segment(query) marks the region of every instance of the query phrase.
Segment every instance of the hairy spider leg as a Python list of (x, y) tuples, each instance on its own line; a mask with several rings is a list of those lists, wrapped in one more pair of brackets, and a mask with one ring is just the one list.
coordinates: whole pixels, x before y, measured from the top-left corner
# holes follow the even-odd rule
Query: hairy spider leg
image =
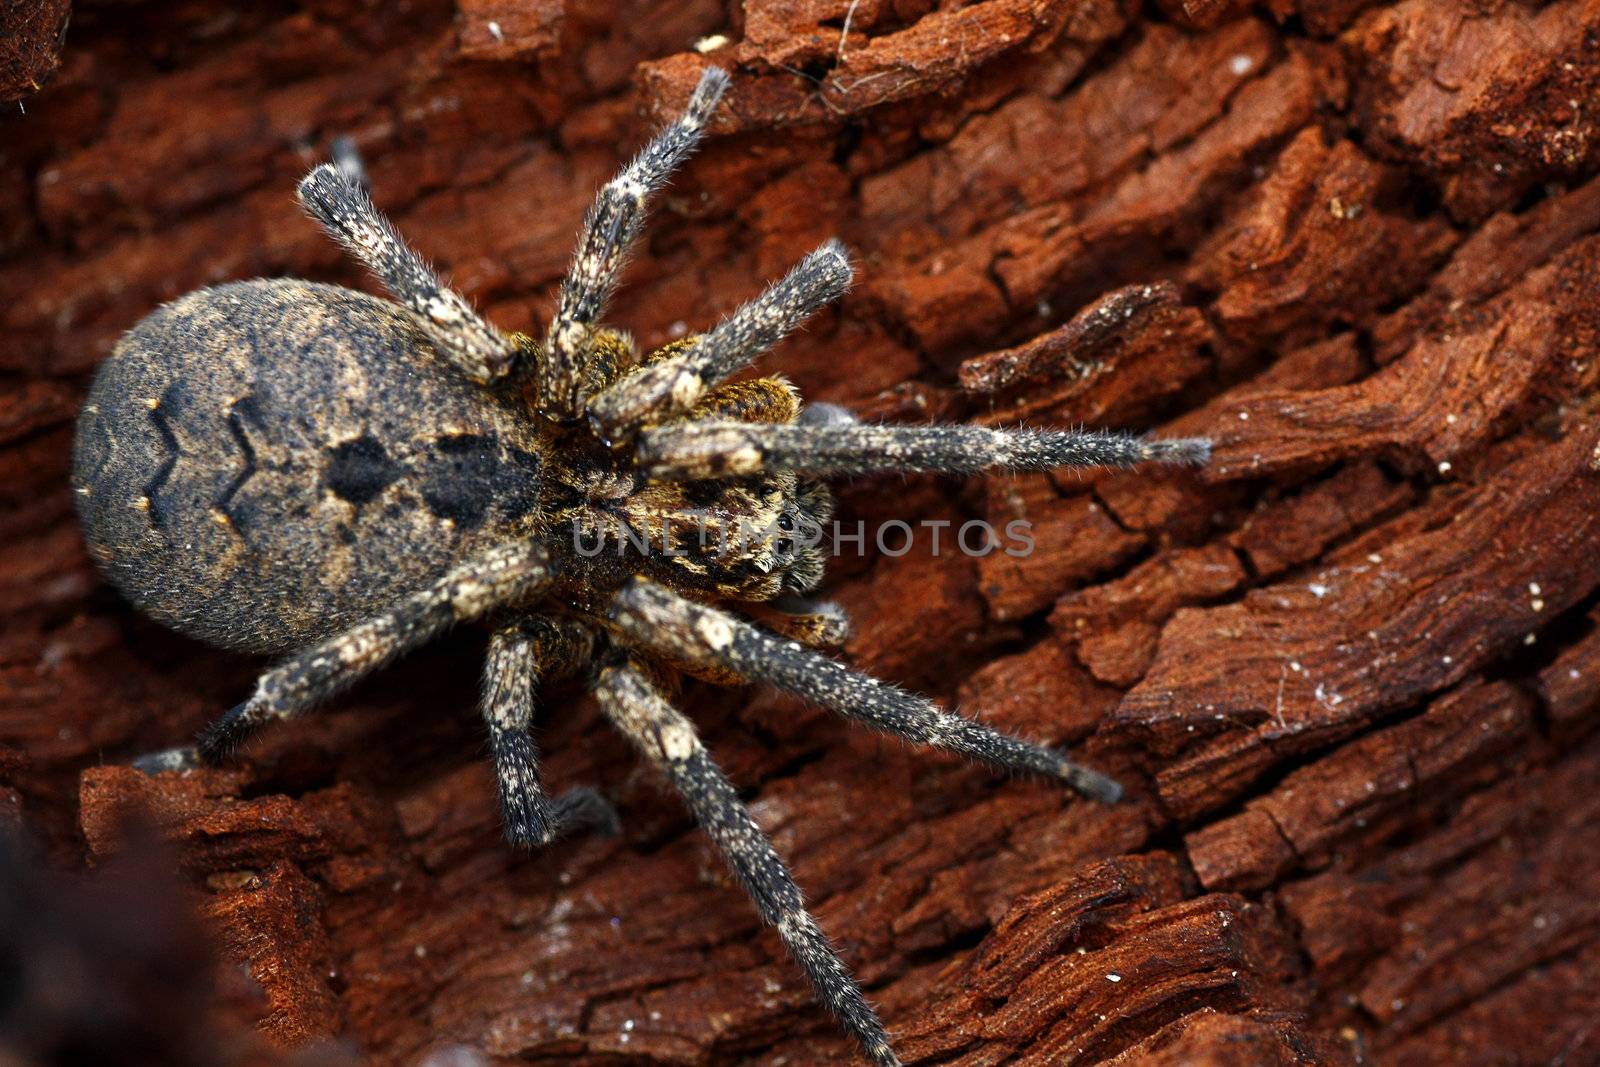
[(739, 799), (732, 785), (704, 748), (691, 722), (660, 695), (636, 662), (624, 655), (612, 658), (599, 672), (594, 689), (605, 714), (670, 780), (746, 890), (763, 920), (775, 928), (823, 1003), (858, 1041), (871, 1062), (879, 1067), (899, 1067), (883, 1025), (815, 921), (806, 910), (800, 891), (785, 865)]
[(565, 421), (578, 417), (582, 405), (592, 331), (616, 285), (628, 253), (641, 229), (649, 201), (698, 145), (706, 125), (730, 82), (727, 74), (717, 67), (706, 68), (683, 115), (659, 132), (598, 194), (588, 212), (571, 267), (561, 286), (556, 312), (548, 327), (545, 346), (539, 358), (536, 377), (539, 407), (546, 416)]
[(589, 828), (615, 834), (619, 821), (612, 805), (591, 788), (574, 788), (552, 799), (543, 788), (536, 746), (531, 733), (536, 687), (543, 682), (573, 672), (588, 661), (595, 645), (589, 629), (571, 620), (532, 616), (500, 629), (491, 636), (484, 670), (483, 715), (489, 735), (506, 838), (515, 846), (529, 848), (542, 847), (570, 833)]
[(891, 735), (972, 758), (1009, 771), (1024, 771), (1057, 778), (1085, 796), (1110, 803), (1120, 799), (1122, 789), (1113, 779), (1075, 763), (1049, 747), (1023, 741), (935, 705), (930, 701), (847, 667), (797, 641), (779, 638), (720, 610), (692, 601), (644, 577), (632, 578), (613, 598), (609, 618), (632, 644), (682, 660), (723, 667), (753, 681), (763, 682)]
[(369, 268), (401, 303), (418, 315), (426, 332), (447, 359), (469, 380), (486, 385), (503, 378), (513, 370), (523, 347), (478, 315), (466, 299), (445, 285), (423, 258), (410, 247), (386, 217), (373, 205), (365, 184), (365, 174), (353, 147), (347, 143), (339, 147), (335, 162), (316, 166), (300, 183), (297, 194), (306, 211), (355, 258)]
[(515, 542), (490, 548), (457, 566), (430, 586), (400, 601), (391, 608), (293, 656), (260, 676), (254, 695), (222, 716), (202, 734), (197, 747), (201, 759), (212, 764), (222, 760), (267, 722), (297, 716), (403, 654), (425, 644), (450, 627), (529, 600), (550, 585), (553, 575), (546, 550), (534, 542)]
[(808, 255), (759, 296), (738, 308), (732, 315), (674, 355), (633, 372), (590, 399), (587, 408), (591, 424), (602, 441), (619, 442), (628, 439), (646, 422), (661, 421), (691, 410), (711, 387), (753, 362), (823, 306), (839, 298), (849, 287), (853, 274), (845, 248), (836, 240), (830, 240)]
[(650, 429), (640, 435), (637, 447), (638, 464), (651, 478), (675, 480), (741, 476), (765, 471), (784, 470), (819, 475), (856, 475), (883, 472), (970, 474), (989, 469), (1029, 470), (1097, 466), (1124, 467), (1147, 461), (1186, 464), (1203, 464), (1209, 456), (1210, 442), (1195, 438), (1156, 439), (1112, 431), (1070, 431), (991, 428), (967, 425), (903, 426), (856, 424), (809, 425), (801, 424), (767, 425), (728, 421), (684, 422)]

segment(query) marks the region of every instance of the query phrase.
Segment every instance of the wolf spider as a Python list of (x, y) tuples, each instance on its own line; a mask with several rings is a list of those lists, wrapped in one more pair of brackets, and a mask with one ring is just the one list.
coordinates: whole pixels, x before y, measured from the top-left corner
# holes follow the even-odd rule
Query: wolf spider
[[(1116, 800), (1118, 784), (1047, 747), (1015, 738), (842, 665), (822, 651), (842, 644), (848, 625), (838, 607), (805, 599), (823, 577), (823, 551), (802, 532), (821, 528), (833, 508), (822, 477), (890, 472), (974, 473), (983, 470), (1205, 461), (1203, 439), (1155, 440), (1118, 433), (861, 424), (833, 405), (806, 406), (784, 378), (727, 381), (849, 286), (853, 271), (842, 245), (830, 240), (711, 330), (641, 356), (627, 337), (599, 323), (650, 200), (699, 142), (729, 79), (715, 67), (704, 72), (684, 114), (657, 135), (595, 198), (544, 340), (499, 331), (442, 282), (372, 205), (359, 161), (346, 145), (299, 184), (300, 201), (337, 241), (381, 279), (398, 304), (342, 288), (287, 279), (222, 285), (177, 299), (132, 328), (99, 371), (79, 423), (73, 474), (87, 542), (98, 564), (140, 609), (184, 632), (223, 646), (287, 656), (261, 676), (253, 694), (203, 733), (196, 747), (148, 756), (139, 765), (153, 771), (221, 761), (266, 723), (293, 718), (458, 622), (491, 623), (483, 702), (507, 836), (515, 846), (539, 847), (578, 827), (612, 824), (614, 812), (593, 790), (546, 794), (530, 732), (538, 683), (586, 666), (602, 712), (674, 786), (831, 1011), (877, 1065), (898, 1063), (883, 1025), (803, 904), (799, 888), (685, 718), (667, 699), (681, 672), (725, 684), (765, 682), (885, 733), (1013, 770), (1054, 777), (1091, 799)], [(669, 549), (636, 559), (579, 551), (580, 542), (619, 545), (636, 537)], [(772, 533), (727, 551), (727, 533), (741, 527)], [(772, 629), (750, 623), (716, 601), (743, 603)]]

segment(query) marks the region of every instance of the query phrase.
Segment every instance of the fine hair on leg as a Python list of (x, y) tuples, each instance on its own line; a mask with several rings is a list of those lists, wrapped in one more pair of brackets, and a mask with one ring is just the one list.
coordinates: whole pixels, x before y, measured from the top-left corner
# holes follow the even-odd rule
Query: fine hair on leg
[(400, 656), (428, 642), (456, 623), (478, 618), (497, 610), (526, 602), (548, 586), (552, 576), (546, 549), (533, 542), (516, 542), (495, 547), (465, 561), (429, 587), (399, 601), (393, 607), (285, 660), (259, 677), (254, 695), (225, 714), (202, 734), (198, 746), (202, 759), (218, 763), (268, 721), (295, 717)]
[(491, 637), (484, 667), (483, 713), (494, 761), (505, 834), (512, 845), (529, 849), (546, 845), (582, 827), (616, 832), (618, 819), (611, 805), (591, 789), (573, 789), (553, 799), (544, 791), (535, 743), (531, 732), (536, 689), (541, 682), (577, 668), (592, 649), (592, 639), (586, 631), (537, 616), (496, 630)]
[(691, 722), (660, 695), (637, 663), (625, 655), (615, 655), (599, 672), (594, 688), (602, 710), (643, 755), (666, 775), (746, 890), (762, 919), (775, 928), (823, 1003), (860, 1043), (869, 1060), (878, 1067), (899, 1067), (882, 1023), (807, 910), (800, 891), (780, 857), (740, 800), (736, 791), (703, 746)]
[(651, 428), (640, 435), (637, 446), (638, 465), (652, 478), (674, 480), (733, 477), (780, 469), (817, 475), (861, 475), (881, 472), (971, 474), (990, 469), (1034, 471), (1063, 467), (1125, 467), (1148, 461), (1179, 464), (1202, 464), (1210, 455), (1210, 441), (1197, 438), (1156, 439), (1111, 431), (1008, 430), (966, 425), (909, 426), (857, 424), (759, 424), (721, 421), (679, 423)]
[(628, 254), (641, 229), (649, 201), (698, 145), (705, 127), (730, 82), (726, 73), (717, 67), (706, 68), (683, 115), (659, 132), (597, 195), (585, 219), (576, 252), (560, 290), (556, 312), (549, 325), (537, 372), (538, 402), (545, 415), (562, 421), (576, 418), (580, 410), (591, 333), (617, 283)]
[(661, 421), (690, 410), (709, 390), (771, 348), (823, 306), (839, 298), (849, 287), (853, 273), (843, 245), (832, 239), (805, 257), (790, 272), (680, 353), (636, 371), (589, 400), (588, 416), (603, 440), (624, 441), (646, 422)]
[(381, 280), (397, 300), (417, 315), (426, 333), (464, 376), (485, 385), (502, 379), (514, 369), (518, 346), (475, 312), (466, 299), (446, 285), (420, 255), (410, 248), (385, 216), (373, 205), (365, 185), (365, 173), (351, 148), (344, 159), (316, 167), (301, 182), (297, 191), (301, 203), (334, 239)]
[(1115, 780), (1074, 762), (1049, 747), (1020, 740), (958, 714), (945, 711), (926, 699), (847, 667), (797, 641), (777, 637), (720, 610), (690, 600), (650, 580), (635, 577), (614, 596), (610, 613), (612, 621), (632, 643), (687, 661), (699, 661), (724, 667), (752, 680), (764, 682), (852, 719), (906, 740), (950, 751), (1010, 771), (1021, 771), (1055, 777), (1087, 797), (1111, 803), (1121, 798), (1121, 788)]

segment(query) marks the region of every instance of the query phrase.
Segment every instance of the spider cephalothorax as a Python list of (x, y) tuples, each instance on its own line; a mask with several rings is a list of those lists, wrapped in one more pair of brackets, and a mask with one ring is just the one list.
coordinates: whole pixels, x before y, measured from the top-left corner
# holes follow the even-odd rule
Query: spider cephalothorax
[(296, 280), (238, 282), (192, 293), (156, 311), (127, 333), (97, 375), (77, 428), (73, 478), (90, 553), (139, 608), (179, 630), (226, 647), (285, 655), (248, 698), (204, 733), (198, 746), (145, 758), (151, 771), (221, 760), (266, 722), (294, 717), (398, 655), (469, 619), (491, 623), (484, 704), (508, 836), (517, 845), (542, 846), (574, 827), (612, 822), (610, 807), (589, 789), (546, 795), (529, 732), (538, 682), (588, 665), (603, 712), (671, 780), (828, 1005), (876, 1064), (897, 1063), (882, 1025), (808, 913), (789, 874), (683, 716), (665, 698), (680, 671), (723, 683), (767, 682), (897, 737), (1060, 780), (1092, 798), (1115, 800), (1117, 784), (1048, 748), (1016, 739), (843, 666), (819, 650), (840, 644), (847, 627), (838, 608), (804, 599), (822, 578), (823, 547), (804, 534), (826, 524), (833, 505), (819, 478), (882, 471), (966, 472), (1205, 459), (1207, 443), (1095, 433), (863, 425), (832, 405), (805, 406), (783, 378), (726, 381), (848, 286), (852, 270), (841, 246), (830, 241), (712, 330), (644, 355), (599, 320), (650, 196), (696, 145), (728, 81), (709, 68), (684, 113), (598, 194), (544, 341), (501, 333), (441, 282), (372, 206), (358, 159), (346, 148), (300, 183), (301, 202), (399, 301)]

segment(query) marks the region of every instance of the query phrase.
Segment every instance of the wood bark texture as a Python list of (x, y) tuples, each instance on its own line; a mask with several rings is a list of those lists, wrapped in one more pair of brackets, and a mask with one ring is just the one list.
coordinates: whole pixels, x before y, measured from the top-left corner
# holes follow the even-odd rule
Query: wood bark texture
[[(136, 942), (152, 969), (113, 968), (77, 994), (103, 1012), (129, 1063), (845, 1064), (852, 1053), (664, 784), (643, 769), (574, 684), (546, 692), (538, 732), (553, 786), (595, 785), (618, 803), (624, 832), (522, 856), (503, 845), (476, 700), (484, 635), (465, 630), (256, 745), (230, 770), (147, 779), (125, 766), (136, 754), (180, 742), (246, 694), (260, 663), (189, 643), (136, 616), (97, 576), (81, 544), (66, 478), (73, 421), (89, 375), (123, 331), (163, 300), (224, 279), (290, 275), (371, 287), (295, 206), (294, 183), (342, 133), (364, 152), (380, 207), (500, 327), (540, 330), (590, 196), (715, 61), (735, 76), (709, 142), (663, 196), (611, 317), (649, 347), (711, 324), (830, 235), (856, 252), (857, 288), (764, 362), (818, 398), (888, 421), (1145, 428), (1217, 439), (1208, 470), (863, 480), (841, 487), (841, 520), (869, 530), (866, 549), (835, 561), (826, 589), (854, 614), (853, 663), (1118, 774), (1132, 796), (1113, 808), (896, 745), (769, 692), (689, 686), (684, 701), (915, 1065), (1600, 1063), (1600, 474), (1600, 124), (1600, 0), (1161, 0), (827, 0), (264, 2), (98, 0), (74, 4), (20, 3), (1, 62), (0, 171), (0, 822), (21, 827), (47, 867), (8, 874), (33, 946)], [(955, 527), (1028, 520), (1037, 546), (1027, 558), (949, 552)], [(869, 532), (887, 520), (951, 522), (942, 551), (881, 552)], [(163, 829), (165, 862), (140, 866), (126, 827), (139, 816)], [(143, 1012), (154, 974), (194, 1011)]]

